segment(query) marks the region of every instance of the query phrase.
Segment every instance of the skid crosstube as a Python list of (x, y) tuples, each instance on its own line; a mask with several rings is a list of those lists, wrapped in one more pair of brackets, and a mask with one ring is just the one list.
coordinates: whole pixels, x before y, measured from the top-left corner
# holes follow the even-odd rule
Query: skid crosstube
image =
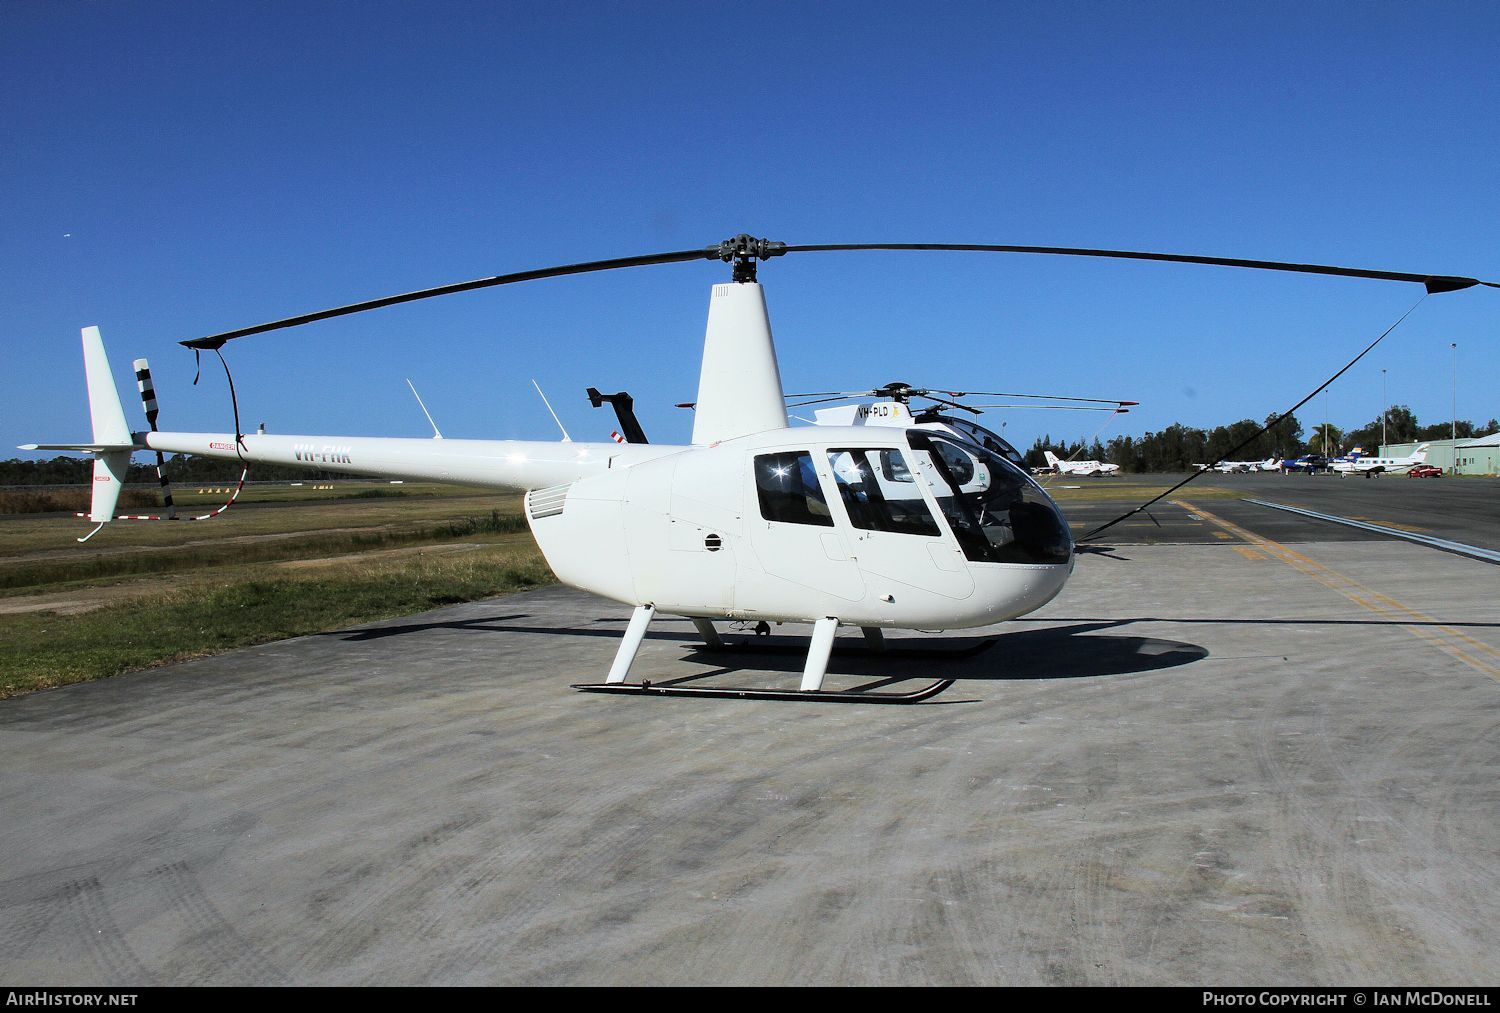
[(574, 684), (570, 687), (580, 691), (632, 695), (710, 697), (751, 700), (879, 704), (914, 704), (933, 698), (951, 687), (955, 679), (937, 681), (921, 689), (906, 693), (886, 693), (856, 690), (835, 691), (829, 690), (802, 690), (765, 688), (697, 686), (674, 684), (654, 685), (648, 681), (638, 684), (612, 683)]

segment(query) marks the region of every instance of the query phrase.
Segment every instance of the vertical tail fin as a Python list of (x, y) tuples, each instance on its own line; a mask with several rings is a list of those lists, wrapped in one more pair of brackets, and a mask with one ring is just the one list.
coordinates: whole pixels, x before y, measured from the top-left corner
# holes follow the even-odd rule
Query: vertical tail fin
[(42, 443), (21, 445), (20, 450), (61, 450), (92, 453), (94, 458), (91, 506), (88, 517), (100, 526), (79, 541), (86, 541), (111, 520), (129, 469), (130, 458), (137, 446), (126, 422), (122, 405), (109, 368), (99, 329), (92, 326), (82, 329), (82, 344), (93, 433), (93, 443)]
[(81, 333), (94, 443), (115, 449), (94, 451), (93, 481), (89, 519), (100, 524), (112, 520), (128, 471), (132, 450), (132, 437), (124, 415), (122, 404), (109, 367), (99, 328), (91, 325), (83, 329)]
[(132, 440), (115, 383), (110, 371), (99, 328), (91, 325), (81, 331), (94, 443), (99, 444), (130, 445)]

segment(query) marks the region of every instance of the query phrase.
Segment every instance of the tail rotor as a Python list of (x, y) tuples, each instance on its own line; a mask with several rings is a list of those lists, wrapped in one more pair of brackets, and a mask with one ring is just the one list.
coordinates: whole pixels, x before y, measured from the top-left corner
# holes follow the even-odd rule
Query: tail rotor
[[(159, 414), (159, 408), (150, 371), (148, 361), (143, 358), (133, 361), (138, 387), (149, 428), (153, 433), (158, 431), (157, 419)], [(157, 472), (164, 506), (169, 519), (176, 519), (177, 515), (169, 480), (166, 473), (164, 454), (156, 450)]]

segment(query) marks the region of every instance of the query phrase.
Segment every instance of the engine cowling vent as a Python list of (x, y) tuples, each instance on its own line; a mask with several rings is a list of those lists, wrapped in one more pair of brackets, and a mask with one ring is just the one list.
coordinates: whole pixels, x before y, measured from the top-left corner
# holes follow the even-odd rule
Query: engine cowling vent
[(525, 506), (529, 517), (534, 520), (560, 515), (564, 512), (566, 497), (572, 486), (568, 484), (529, 491), (525, 498)]

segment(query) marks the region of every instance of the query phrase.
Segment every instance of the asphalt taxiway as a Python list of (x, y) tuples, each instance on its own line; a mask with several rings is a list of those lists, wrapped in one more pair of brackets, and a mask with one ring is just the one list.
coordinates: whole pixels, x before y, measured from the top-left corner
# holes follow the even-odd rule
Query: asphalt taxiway
[[(1234, 518), (1251, 522), (1265, 536), (1288, 542), (1366, 540), (1379, 536), (1328, 523), (1310, 523), (1279, 516), (1247, 500), (1277, 503), (1500, 550), (1500, 479), (1467, 477), (1414, 480), (1398, 474), (1376, 478), (1271, 474), (1202, 475), (1144, 515), (1138, 515), (1112, 529), (1100, 539), (1155, 543), (1211, 541), (1213, 528), (1190, 520), (1171, 506), (1173, 500), (1218, 504)], [(1113, 519), (1140, 501), (1123, 493), (1108, 499), (1093, 499), (1111, 483), (1125, 484), (1126, 480), (1103, 478), (1073, 479), (1042, 479), (1052, 487), (1071, 486), (1086, 491), (1091, 498), (1079, 503), (1069, 499), (1065, 488), (1059, 494), (1077, 534)]]
[[(960, 682), (934, 702), (908, 707), (601, 697), (567, 687), (603, 677), (627, 610), (563, 588), (541, 590), (0, 702), (0, 980), (8, 984), (541, 983), (1486, 984), (1500, 971), (1492, 928), (1500, 881), (1500, 566), (1192, 491), (1174, 501), (1113, 529), (1055, 602), (1034, 616), (994, 628), (921, 639), (935, 656), (874, 657), (843, 636), (830, 669), (831, 686), (882, 676), (956, 676)], [(1297, 486), (1305, 506), (1427, 528), (1496, 548), (1494, 483), (1428, 488), (1419, 480), (1228, 476), (1198, 488)], [(805, 631), (785, 628), (733, 652), (701, 651), (686, 621), (656, 623), (632, 675), (795, 686)], [(1489, 509), (1373, 500), (1381, 496), (1491, 496)], [(1080, 526), (1124, 504), (1090, 502), (1073, 509)]]

